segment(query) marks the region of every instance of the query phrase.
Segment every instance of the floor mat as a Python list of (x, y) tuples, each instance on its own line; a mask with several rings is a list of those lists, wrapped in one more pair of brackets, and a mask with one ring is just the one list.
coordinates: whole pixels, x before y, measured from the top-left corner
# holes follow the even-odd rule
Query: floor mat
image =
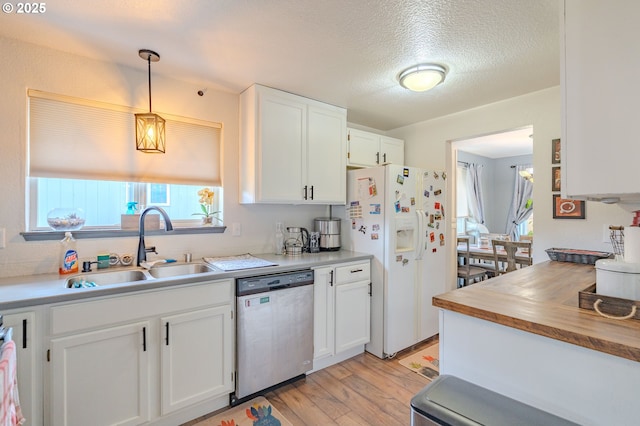
[(439, 376), (439, 346), (437, 343), (433, 345), (412, 354), (399, 360), (399, 363), (405, 367), (431, 380)]
[(254, 425), (267, 426), (293, 426), (268, 400), (263, 397), (259, 397), (227, 410), (219, 414), (197, 423), (193, 426), (250, 426)]

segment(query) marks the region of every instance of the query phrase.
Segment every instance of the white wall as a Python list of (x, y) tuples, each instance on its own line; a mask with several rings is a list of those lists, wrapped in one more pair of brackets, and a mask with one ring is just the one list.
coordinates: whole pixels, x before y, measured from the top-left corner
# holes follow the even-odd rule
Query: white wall
[[(0, 249), (0, 277), (57, 272), (58, 243), (54, 241), (26, 242), (19, 233), (25, 230), (25, 198), (27, 135), (27, 88), (144, 109), (148, 107), (147, 66), (141, 59), (139, 68), (133, 69), (116, 64), (97, 61), (0, 37), (0, 51), (3, 63), (2, 77), (0, 81), (0, 130), (0, 200), (0, 227), (6, 230), (6, 248)], [(194, 259), (213, 255), (268, 252), (272, 250), (275, 221), (282, 221), (287, 226), (296, 225), (311, 228), (315, 217), (328, 215), (328, 207), (257, 205), (238, 205), (238, 151), (239, 129), (238, 115), (239, 94), (209, 90), (202, 98), (195, 93), (202, 88), (189, 83), (153, 74), (163, 66), (160, 62), (152, 66), (153, 110), (159, 113), (168, 113), (223, 123), (223, 172), (225, 223), (229, 228), (222, 234), (147, 237), (147, 244), (157, 246), (160, 257), (181, 259), (184, 252), (193, 252)], [(94, 256), (99, 252), (134, 253), (137, 247), (137, 238), (113, 238), (107, 239), (78, 239), (78, 251), (81, 259)], [(231, 236), (230, 224), (241, 223), (242, 234), (239, 238)], [(69, 161), (75, 160), (70, 152)]]
[[(405, 156), (408, 165), (430, 169), (447, 169), (449, 177), (456, 175), (451, 172), (454, 159), (449, 158), (450, 141), (458, 140), (533, 125), (534, 154), (533, 158), (535, 179), (534, 190), (534, 262), (548, 260), (545, 249), (553, 247), (560, 248), (577, 248), (608, 251), (612, 250), (611, 244), (603, 242), (603, 226), (607, 224), (631, 224), (631, 214), (621, 206), (586, 202), (586, 220), (561, 220), (552, 218), (551, 167), (551, 141), (561, 135), (561, 109), (560, 86), (533, 93), (393, 130), (387, 134), (405, 140)], [(448, 197), (448, 212), (452, 212), (452, 197)], [(595, 169), (592, 173), (600, 173), (605, 177), (607, 172)]]

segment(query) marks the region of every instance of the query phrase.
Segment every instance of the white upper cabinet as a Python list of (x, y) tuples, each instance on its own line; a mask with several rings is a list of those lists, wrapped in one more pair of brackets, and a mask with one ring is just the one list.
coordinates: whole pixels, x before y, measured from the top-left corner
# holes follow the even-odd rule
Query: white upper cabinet
[(388, 163), (404, 165), (404, 141), (399, 139), (393, 138), (355, 129), (348, 128), (348, 166), (357, 167), (370, 167)]
[(302, 204), (346, 204), (346, 110), (306, 98), (259, 85), (253, 85), (240, 95), (240, 199), (241, 203)]
[(564, 196), (576, 198), (593, 199), (619, 198), (623, 201), (640, 201), (640, 189), (636, 173), (640, 151), (636, 128), (640, 115), (637, 104), (640, 94), (640, 86), (637, 82), (637, 77), (640, 73), (640, 56), (638, 52), (638, 41), (640, 34), (637, 19), (640, 14), (640, 1), (605, 2), (600, 0), (565, 0), (561, 34), (563, 45), (561, 56), (561, 83), (563, 103), (562, 164), (562, 192)]

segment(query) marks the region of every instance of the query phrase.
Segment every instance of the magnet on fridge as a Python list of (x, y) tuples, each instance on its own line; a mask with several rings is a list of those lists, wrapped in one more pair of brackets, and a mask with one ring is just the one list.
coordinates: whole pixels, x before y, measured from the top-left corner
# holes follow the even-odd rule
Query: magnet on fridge
[(439, 188), (438, 190), (435, 190), (434, 193), (435, 196), (439, 196), (442, 192)]
[(436, 210), (440, 210), (441, 208), (441, 204), (440, 202), (436, 202), (434, 203), (434, 207)]
[(400, 175), (398, 175), (397, 178), (397, 183), (403, 185), (404, 183), (404, 177)]
[(433, 248), (432, 251), (432, 253), (436, 253), (437, 252), (437, 248)]
[(364, 233), (362, 234), (366, 234), (366, 227), (365, 225), (361, 225), (358, 230), (358, 231)]
[(435, 227), (437, 229), (439, 229), (440, 223), (441, 222), (436, 222)]
[(408, 264), (409, 260), (407, 259), (403, 259), (402, 262), (402, 266), (404, 266)]
[(433, 185), (430, 185), (430, 190), (433, 191)]
[(428, 198), (429, 196), (430, 198), (430, 192), (426, 190), (425, 190), (423, 194), (424, 196)]
[(439, 179), (439, 177), (438, 173), (434, 171), (433, 173), (433, 177), (436, 179)]
[(435, 242), (435, 234), (434, 232), (430, 232), (429, 236), (430, 242)]
[(410, 203), (412, 206), (415, 205), (415, 197), (411, 197), (410, 202)]
[(401, 262), (403, 260), (403, 256), (401, 255), (396, 255), (396, 262)]
[(443, 180), (446, 180), (446, 172), (443, 171), (441, 174)]
[(409, 177), (409, 170), (408, 168), (404, 168), (403, 171), (403, 176), (405, 177)]
[(396, 213), (399, 213), (401, 210), (400, 202), (398, 201), (397, 200), (394, 204), (395, 209)]
[(353, 230), (357, 229), (356, 228), (356, 223), (355, 219), (352, 219), (351, 225)]
[(378, 232), (380, 229), (380, 225), (378, 224), (373, 224), (372, 227), (372, 231)]

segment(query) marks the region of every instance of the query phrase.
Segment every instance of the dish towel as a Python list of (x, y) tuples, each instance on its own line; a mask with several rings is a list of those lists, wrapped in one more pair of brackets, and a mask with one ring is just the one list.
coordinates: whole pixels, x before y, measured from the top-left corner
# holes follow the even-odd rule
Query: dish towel
[(11, 339), (0, 346), (0, 426), (15, 426), (23, 424), (25, 420), (22, 415), (19, 400), (17, 381), (17, 372), (16, 349), (15, 344)]

